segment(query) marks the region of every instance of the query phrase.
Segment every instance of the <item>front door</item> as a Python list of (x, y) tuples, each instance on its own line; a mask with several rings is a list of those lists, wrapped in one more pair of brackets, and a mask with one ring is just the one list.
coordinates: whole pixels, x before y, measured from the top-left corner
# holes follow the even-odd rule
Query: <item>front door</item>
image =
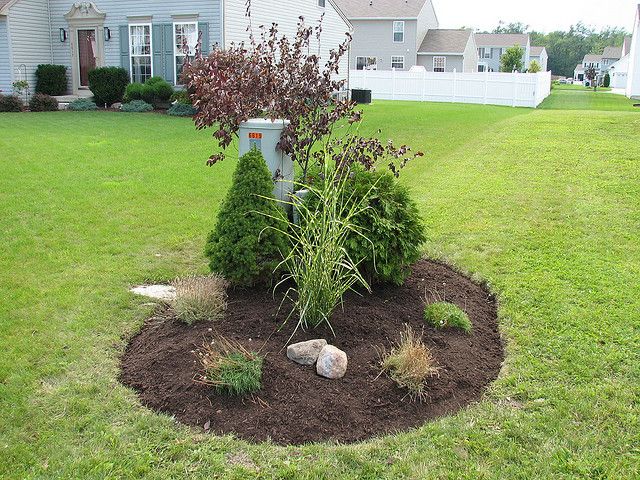
[(96, 29), (81, 29), (77, 31), (78, 39), (78, 53), (79, 73), (80, 87), (87, 87), (89, 83), (88, 79), (88, 75), (90, 71), (96, 68)]

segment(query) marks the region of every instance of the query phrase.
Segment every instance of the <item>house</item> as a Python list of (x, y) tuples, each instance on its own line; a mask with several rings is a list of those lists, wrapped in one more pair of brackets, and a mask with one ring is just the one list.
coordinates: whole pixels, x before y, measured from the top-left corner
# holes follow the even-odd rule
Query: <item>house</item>
[(427, 31), (423, 41), (418, 50), (417, 64), (424, 67), (428, 72), (475, 72), (478, 64), (477, 47), (473, 31), (469, 29), (452, 30), (448, 29), (432, 29)]
[(574, 81), (579, 82), (583, 82), (585, 79), (585, 69), (583, 65), (583, 63), (579, 63), (574, 70)]
[[(89, 70), (99, 66), (122, 66), (129, 72), (132, 81), (144, 81), (152, 76), (160, 76), (173, 84), (178, 84), (180, 72), (185, 59), (181, 46), (186, 42), (193, 51), (201, 34), (203, 54), (215, 48), (239, 41), (245, 37), (248, 20), (245, 15), (245, 0), (162, 0), (135, 2), (120, 0), (98, 0), (94, 2), (75, 2), (71, 0), (0, 0), (0, 89), (5, 92), (11, 92), (13, 81), (24, 80), (35, 86), (34, 72), (38, 64), (59, 64), (67, 67), (70, 93), (76, 95), (86, 91)], [(251, 18), (254, 26), (269, 25), (275, 21), (281, 26), (280, 33), (289, 35), (294, 34), (299, 15), (305, 15), (311, 23), (325, 14), (322, 47), (324, 52), (340, 44), (351, 27), (332, 0), (281, 0), (277, 2), (253, 2)], [(348, 75), (347, 60), (345, 60), (344, 76)]]
[(618, 89), (626, 89), (628, 72), (629, 64), (629, 55), (627, 54), (620, 59), (609, 67), (610, 79), (610, 87)]
[(640, 98), (640, 4), (639, 4), (635, 13), (634, 28), (628, 54), (629, 60), (627, 75), (626, 96), (630, 98)]
[(537, 46), (530, 46), (530, 56), (529, 67), (532, 61), (536, 61), (541, 67), (541, 71), (547, 72), (548, 68), (548, 54), (545, 47)]
[(350, 55), (351, 63), (350, 68), (358, 70), (408, 70), (413, 66), (418, 64), (418, 52), (428, 31), (438, 28), (439, 22), (431, 0), (335, 0), (353, 27), (353, 38)]
[[(590, 81), (586, 77), (586, 73), (587, 69), (594, 68), (596, 74), (595, 81), (599, 84), (603, 76), (602, 71), (602, 55), (592, 54), (585, 55), (581, 64), (582, 70), (582, 74), (580, 79), (580, 74), (576, 80), (584, 82), (585, 86), (590, 86)], [(578, 72), (578, 67), (575, 71)]]
[(475, 34), (478, 51), (478, 71), (491, 71), (500, 72), (500, 59), (507, 49), (516, 45), (522, 47), (524, 51), (522, 59), (523, 69), (527, 68), (530, 62), (531, 52), (530, 38), (529, 34)]

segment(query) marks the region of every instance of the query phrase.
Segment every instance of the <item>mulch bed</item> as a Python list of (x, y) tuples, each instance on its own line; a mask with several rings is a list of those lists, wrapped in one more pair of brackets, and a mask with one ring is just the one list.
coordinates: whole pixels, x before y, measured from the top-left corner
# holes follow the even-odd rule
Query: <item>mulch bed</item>
[[(304, 367), (289, 361), (283, 348), (294, 328), (294, 320), (276, 332), (288, 312), (285, 305), (277, 318), (279, 299), (266, 289), (238, 289), (229, 291), (229, 307), (224, 320), (214, 324), (206, 322), (189, 327), (175, 320), (168, 308), (147, 321), (139, 334), (132, 339), (122, 358), (121, 381), (138, 392), (141, 402), (149, 408), (170, 414), (185, 424), (209, 429), (213, 433), (231, 433), (246, 440), (260, 442), (269, 439), (282, 445), (322, 441), (353, 442), (417, 427), (429, 420), (449, 414), (481, 398), (485, 389), (498, 375), (504, 355), (497, 320), (497, 300), (487, 289), (441, 263), (424, 260), (414, 265), (412, 274), (403, 287), (378, 287), (371, 296), (350, 294), (345, 297), (344, 311), (338, 308), (331, 319), (336, 337), (325, 327), (309, 332), (298, 331), (292, 342), (322, 337), (347, 353), (350, 362), (346, 376), (340, 380), (329, 380), (316, 376), (315, 367)], [(199, 371), (194, 350), (218, 333), (241, 342), (247, 349), (265, 354), (262, 389), (251, 397), (232, 398), (217, 394), (209, 387), (195, 383), (192, 378)], [(439, 375), (429, 380), (429, 398), (422, 403), (413, 401), (385, 375), (379, 375), (377, 350), (397, 340), (404, 323), (408, 323), (417, 331), (424, 330), (424, 341), (430, 347), (440, 369)], [(474, 325), (471, 335), (456, 330), (438, 331), (426, 326), (422, 320), (425, 293), (430, 303), (443, 297), (465, 309)]]

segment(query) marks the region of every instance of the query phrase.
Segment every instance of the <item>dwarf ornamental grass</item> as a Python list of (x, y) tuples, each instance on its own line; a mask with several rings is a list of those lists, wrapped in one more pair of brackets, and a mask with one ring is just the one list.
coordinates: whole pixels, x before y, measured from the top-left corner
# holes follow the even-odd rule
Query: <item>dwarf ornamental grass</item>
[(198, 321), (211, 320), (216, 320), (221, 319), (227, 306), (227, 296), (226, 292), (227, 284), (226, 280), (222, 277), (215, 274), (205, 276), (194, 276), (177, 279), (172, 283), (176, 292), (173, 308), (178, 319), (190, 325)]
[(196, 376), (195, 382), (212, 386), (218, 391), (227, 395), (240, 396), (255, 392), (261, 388), (263, 358), (256, 353), (247, 351), (241, 344), (219, 336), (209, 343), (205, 343), (197, 352), (198, 358), (204, 371)]
[(414, 400), (423, 400), (427, 397), (426, 386), (426, 381), (431, 377), (437, 374), (439, 370), (429, 349), (422, 341), (422, 336), (415, 333), (408, 323), (400, 334), (400, 341), (389, 351), (382, 350), (380, 365), (383, 373), (387, 374), (399, 387), (409, 390), (408, 395)]

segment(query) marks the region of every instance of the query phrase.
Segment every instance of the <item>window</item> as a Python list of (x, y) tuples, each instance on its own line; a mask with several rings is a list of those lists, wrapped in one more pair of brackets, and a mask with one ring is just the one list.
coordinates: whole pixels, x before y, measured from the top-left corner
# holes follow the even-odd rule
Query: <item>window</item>
[(391, 59), (391, 67), (396, 69), (400, 69), (403, 70), (404, 68), (404, 56), (392, 56)]
[(136, 24), (129, 27), (130, 60), (131, 66), (130, 71), (132, 82), (138, 82), (143, 83), (153, 75), (152, 62), (152, 49), (151, 24)]
[(317, 3), (319, 7), (324, 8), (325, 8), (325, 0), (318, 0), (318, 2)]
[(174, 46), (175, 68), (175, 84), (177, 85), (181, 84), (180, 78), (184, 65), (186, 57), (195, 55), (198, 38), (198, 26), (197, 22), (187, 22), (183, 23), (174, 23)]
[(393, 41), (396, 43), (403, 43), (404, 41), (404, 32), (405, 22), (403, 21), (394, 21), (393, 24)]
[(483, 59), (486, 58), (491, 58), (491, 52), (492, 52), (491, 48), (482, 47), (480, 48), (479, 49), (479, 58)]
[(377, 57), (356, 57), (356, 70), (377, 70)]
[(440, 56), (435, 56), (433, 59), (433, 71), (436, 72), (445, 72), (446, 66), (446, 57)]
[(478, 72), (486, 72), (487, 70), (487, 65), (485, 64), (478, 64)]

